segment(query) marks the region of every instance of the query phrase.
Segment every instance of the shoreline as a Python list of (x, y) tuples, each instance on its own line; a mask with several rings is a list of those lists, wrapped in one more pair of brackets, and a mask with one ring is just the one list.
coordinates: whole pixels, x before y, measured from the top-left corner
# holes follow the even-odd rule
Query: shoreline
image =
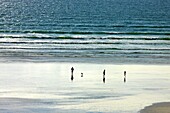
[(155, 103), (149, 106), (147, 106), (143, 109), (138, 112), (141, 113), (170, 113), (170, 102), (162, 102), (160, 103)]
[(1, 57), (0, 55), (0, 63), (76, 63), (99, 64), (105, 64), (122, 65), (170, 65), (170, 59), (169, 62), (167, 60), (155, 59), (153, 57), (152, 61), (149, 61), (149, 57), (148, 59), (134, 58), (120, 58), (122, 59), (116, 58), (105, 58), (107, 57), (101, 58), (86, 58), (84, 57), (80, 58), (74, 57), (76, 58), (68, 57), (69, 58), (61, 57)]

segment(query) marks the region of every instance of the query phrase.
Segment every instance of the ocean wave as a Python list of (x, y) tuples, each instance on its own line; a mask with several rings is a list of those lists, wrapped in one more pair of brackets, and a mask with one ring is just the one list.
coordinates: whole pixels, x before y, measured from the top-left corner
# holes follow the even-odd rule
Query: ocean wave
[(0, 39), (11, 39), (9, 38), (15, 39), (19, 38), (20, 39), (53, 39), (58, 40), (56, 39), (61, 40), (68, 39), (68, 40), (72, 39), (70, 40), (96, 40), (94, 39), (101, 40), (109, 40), (107, 39), (114, 40), (165, 40), (169, 41), (170, 39), (170, 37), (163, 37), (157, 36), (159, 37), (147, 36), (136, 36), (130, 35), (132, 36), (127, 35), (129, 36), (124, 35), (120, 36), (97, 36), (99, 35), (93, 36), (94, 35), (90, 36), (79, 35), (77, 36), (78, 35), (62, 36), (63, 35), (59, 36), (52, 36), (44, 34), (0, 34)]
[(65, 51), (61, 52), (57, 53), (58, 52), (44, 52), (38, 51), (40, 52), (26, 51), (17, 51), (19, 52), (11, 51), (3, 51), (0, 53), (0, 57), (34, 57), (33, 61), (34, 60), (36, 60), (36, 57), (42, 58), (40, 57), (46, 57), (50, 59), (50, 57), (55, 57), (56, 59), (61, 57), (62, 58), (68, 58), (66, 57), (73, 58), (77, 58), (75, 57), (84, 58), (91, 58), (89, 57), (94, 58), (121, 58), (119, 59), (126, 58), (142, 58), (147, 57), (152, 59), (153, 58), (166, 58), (167, 60), (170, 59), (170, 53), (154, 52), (122, 52), (118, 53), (110, 52), (96, 52), (95, 51), (95, 55), (91, 53), (94, 53), (94, 52), (87, 52), (80, 54), (75, 54), (77, 53), (76, 51), (70, 52), (63, 52)]
[(50, 42), (46, 41), (48, 42), (40, 41), (36, 41), (38, 42), (34, 41), (30, 42), (32, 41), (14, 41), (10, 42), (9, 40), (9, 42), (5, 41), (1, 41), (0, 44), (9, 44), (7, 45), (12, 44), (21, 44), (19, 45), (23, 44), (42, 45), (42, 44), (47, 45), (45, 44), (52, 45), (58, 45), (62, 44), (73, 45), (83, 45), (81, 44), (86, 45), (90, 45), (92, 44), (97, 46), (98, 45), (104, 44), (105, 45), (113, 45), (111, 44), (118, 45), (124, 45), (128, 44), (135, 45), (165, 45), (165, 46), (170, 44), (170, 43), (166, 42), (162, 42), (158, 43), (159, 42), (153, 43), (155, 42), (151, 43), (146, 42), (148, 43), (140, 42), (99, 42), (101, 41), (97, 42), (96, 41), (84, 42), (77, 42), (73, 41), (69, 42), (52, 42), (48, 41)]

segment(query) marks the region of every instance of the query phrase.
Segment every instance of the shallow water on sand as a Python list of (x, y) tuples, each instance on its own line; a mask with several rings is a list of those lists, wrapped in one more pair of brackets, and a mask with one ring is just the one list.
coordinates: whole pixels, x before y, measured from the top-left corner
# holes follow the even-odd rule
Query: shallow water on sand
[[(170, 101), (170, 95), (169, 97), (170, 89), (170, 76), (169, 65), (108, 65), (104, 64), (72, 63), (1, 63), (0, 66), (0, 112), (38, 112), (42, 113), (59, 112), (95, 112), (124, 113), (137, 113), (138, 111), (146, 106), (156, 102)], [(71, 81), (71, 69), (72, 65), (74, 68), (74, 79), (75, 80)], [(106, 71), (106, 80), (104, 84), (102, 80), (104, 68)], [(125, 69), (127, 71), (127, 75), (126, 82), (123, 81), (124, 77), (123, 73)], [(83, 73), (83, 77), (81, 77), (81, 73)]]

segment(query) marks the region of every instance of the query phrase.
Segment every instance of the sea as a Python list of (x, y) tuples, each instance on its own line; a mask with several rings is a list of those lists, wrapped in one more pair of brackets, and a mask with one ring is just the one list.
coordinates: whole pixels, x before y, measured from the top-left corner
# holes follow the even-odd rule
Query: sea
[(0, 0), (0, 62), (17, 61), (53, 62), (57, 61), (62, 62), (84, 62), (119, 63), (123, 63), (162, 64), (170, 64), (170, 0), (30, 0)]
[[(160, 102), (170, 102), (170, 28), (170, 0), (0, 0), (0, 113), (137, 113), (145, 107)], [(71, 67), (75, 68), (72, 75), (71, 72)], [(102, 74), (105, 69), (105, 75)], [(126, 75), (123, 74), (126, 70)]]

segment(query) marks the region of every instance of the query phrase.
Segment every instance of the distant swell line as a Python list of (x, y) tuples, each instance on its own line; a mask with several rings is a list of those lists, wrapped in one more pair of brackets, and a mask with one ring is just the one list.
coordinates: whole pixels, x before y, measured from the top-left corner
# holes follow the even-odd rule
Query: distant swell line
[[(0, 42), (0, 44), (68, 44), (73, 45), (77, 44), (75, 45), (84, 44), (89, 45), (94, 44), (99, 45), (97, 44), (128, 44), (123, 42)], [(128, 42), (128, 43), (129, 44), (138, 45), (169, 45), (170, 43), (139, 43), (141, 42), (137, 43)]]
[(56, 39), (61, 40), (67, 39), (71, 40), (69, 39), (74, 40), (91, 40), (96, 39), (101, 40), (99, 39), (104, 40), (108, 40), (106, 39), (115, 40), (170, 40), (170, 37), (160, 38), (154, 38), (150, 37), (142, 38), (124, 38), (118, 37), (120, 38), (116, 37), (108, 37), (104, 38), (98, 37), (89, 37), (91, 36), (87, 37), (83, 38), (85, 37), (73, 37), (69, 36), (57, 37), (45, 37), (41, 36), (43, 37), (39, 37), (33, 36), (35, 37), (29, 36), (18, 37), (14, 36), (0, 36), (0, 38), (19, 38), (34, 39), (53, 39), (58, 40)]
[[(116, 25), (112, 24), (114, 25), (100, 24), (76, 24), (72, 23), (70, 24), (64, 23), (60, 24), (56, 23), (38, 23), (34, 21), (35, 22), (29, 23), (21, 23), (23, 24), (19, 23), (17, 24), (13, 22), (9, 23), (0, 23), (1, 27), (2, 26), (6, 25), (11, 26), (9, 25), (13, 26), (11, 25), (16, 26), (20, 26), (31, 27), (38, 26), (42, 27), (44, 26), (48, 27), (46, 26), (50, 27), (52, 26), (59, 27), (69, 27), (84, 28), (170, 28), (170, 26), (168, 25), (125, 25), (121, 24), (123, 25), (119, 24), (121, 25), (117, 24), (118, 25), (114, 24)], [(0, 16), (1, 18), (1, 14)]]
[(101, 34), (105, 35), (103, 34), (108, 35), (170, 35), (170, 33), (168, 32), (107, 32), (103, 31), (103, 32), (87, 31), (46, 31), (40, 30), (20, 31), (16, 31), (12, 30), (14, 31), (10, 30), (12, 31), (0, 31), (0, 33), (38, 33), (49, 34), (53, 33), (51, 34), (70, 34), (85, 35), (94, 35), (92, 34), (96, 35), (94, 34), (103, 35)]
[(16, 49), (31, 50), (106, 50), (104, 51), (111, 50), (154, 50), (165, 51), (169, 51), (170, 49), (152, 49), (148, 48), (144, 49), (146, 48), (132, 49), (118, 48), (59, 48), (55, 47), (51, 48), (44, 48), (46, 47), (40, 48), (26, 47), (0, 47), (0, 49), (6, 49), (10, 50), (11, 49), (12, 50), (13, 49), (17, 50)]

